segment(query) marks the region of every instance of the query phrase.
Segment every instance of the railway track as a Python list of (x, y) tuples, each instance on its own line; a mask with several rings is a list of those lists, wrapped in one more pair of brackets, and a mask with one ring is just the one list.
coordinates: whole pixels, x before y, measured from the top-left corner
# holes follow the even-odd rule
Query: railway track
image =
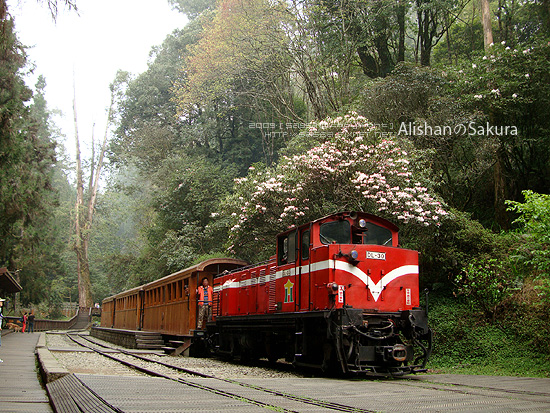
[[(550, 391), (537, 380), (506, 378), (502, 381), (490, 377), (453, 375), (417, 376), (407, 378), (380, 380), (335, 380), (315, 378), (317, 384), (298, 378), (289, 378), (291, 384), (286, 380), (271, 380), (267, 377), (259, 378), (259, 385), (252, 376), (241, 379), (232, 379), (216, 376), (228, 374), (222, 365), (219, 372), (193, 370), (203, 368), (198, 366), (189, 368), (173, 365), (157, 357), (137, 354), (105, 344), (85, 335), (70, 334), (68, 338), (78, 345), (93, 350), (100, 355), (148, 375), (169, 379), (173, 386), (183, 385), (195, 388), (190, 392), (208, 392), (227, 397), (229, 405), (237, 402), (254, 410), (267, 409), (280, 412), (329, 411), (355, 412), (394, 411), (406, 412), (414, 410), (425, 411), (469, 410), (498, 412), (515, 411), (550, 411)], [(85, 385), (86, 380), (79, 376), (79, 380)], [(98, 399), (110, 406), (107, 402), (97, 395)], [(396, 399), (387, 395), (399, 395)], [(114, 408), (110, 411), (120, 411)]]
[(550, 392), (543, 392), (523, 390), (497, 388), (489, 386), (485, 386), (452, 382), (439, 382), (425, 381), (407, 380), (399, 383), (403, 385), (425, 389), (429, 389), (469, 395), (475, 394), (487, 397), (506, 399), (512, 398), (529, 401), (533, 400), (533, 398), (550, 399)]
[[(363, 413), (371, 413), (375, 411), (322, 400), (300, 396), (247, 383), (236, 380), (217, 377), (156, 360), (121, 349), (102, 344), (83, 335), (67, 334), (68, 338), (77, 344), (92, 350), (103, 356), (148, 375), (171, 380), (195, 388), (245, 402), (279, 412), (297, 412), (301, 410), (294, 410), (261, 400), (263, 395), (268, 395), (270, 400), (274, 396), (279, 396), (285, 400), (316, 407), (333, 411)], [(216, 382), (233, 385), (233, 390), (229, 391), (222, 386), (218, 387), (211, 384)], [(192, 379), (196, 377), (209, 379), (208, 385)], [(172, 374), (159, 371), (160, 367), (173, 370)], [(255, 391), (255, 397), (251, 398), (244, 393), (249, 394), (251, 390)], [(239, 393), (238, 388), (246, 389), (246, 392)], [(137, 359), (141, 363), (132, 362), (131, 359)], [(106, 352), (116, 349), (117, 353)], [(148, 363), (147, 368), (142, 363)], [(122, 353), (126, 357), (119, 357)]]

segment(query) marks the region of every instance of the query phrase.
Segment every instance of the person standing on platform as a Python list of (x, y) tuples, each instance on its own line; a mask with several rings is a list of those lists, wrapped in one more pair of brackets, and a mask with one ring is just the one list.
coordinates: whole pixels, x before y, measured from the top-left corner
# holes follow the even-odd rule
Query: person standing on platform
[(27, 332), (32, 333), (34, 333), (34, 322), (35, 318), (34, 311), (33, 309), (27, 319), (28, 325), (28, 327)]
[(23, 334), (26, 330), (27, 323), (28, 319), (27, 312), (25, 312), (22, 318), (22, 324), (23, 322), (22, 329)]
[[(1, 346), (1, 335), (3, 319), (3, 307), (5, 300), (0, 298), (0, 348)], [(1, 360), (0, 358), (0, 363), (3, 362), (2, 358)]]
[(213, 290), (209, 283), (206, 277), (202, 279), (202, 285), (198, 287), (197, 291), (198, 297), (199, 311), (197, 329), (203, 329), (203, 322), (211, 321), (212, 317), (212, 308)]

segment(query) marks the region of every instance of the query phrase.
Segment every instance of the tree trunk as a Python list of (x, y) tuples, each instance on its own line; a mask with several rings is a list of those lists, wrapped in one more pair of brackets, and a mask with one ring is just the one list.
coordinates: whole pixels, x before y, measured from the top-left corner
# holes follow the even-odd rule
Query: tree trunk
[(405, 27), (405, 6), (402, 1), (399, 1), (396, 11), (397, 15), (397, 19), (399, 32), (398, 49), (397, 58), (397, 62), (401, 62), (405, 61), (405, 34), (406, 36)]
[(75, 233), (76, 239), (74, 247), (77, 259), (78, 286), (79, 298), (79, 307), (92, 307), (91, 285), (88, 258), (86, 235), (87, 231), (85, 231), (86, 226), (83, 216), (84, 191), (83, 184), (83, 176), (77, 122), (76, 97), (76, 93), (74, 89), (73, 104), (73, 115), (75, 131), (76, 151), (77, 196), (75, 210), (76, 215), (75, 220)]
[[(453, 62), (452, 59), (452, 50), (450, 37), (449, 28), (446, 33), (446, 38), (447, 52), (450, 66)], [(450, 29), (450, 26), (449, 27)]]
[(509, 191), (509, 185), (511, 184), (506, 182), (505, 171), (503, 166), (502, 157), (503, 156), (501, 152), (497, 150), (496, 161), (494, 168), (494, 202), (495, 220), (501, 228), (505, 230), (509, 229), (509, 220), (506, 209), (505, 200), (510, 198), (507, 195)]
[(483, 27), (484, 37), (484, 43), (485, 49), (486, 51), (493, 42), (491, 15), (490, 4), (489, 0), (481, 0), (482, 23)]
[(430, 66), (432, 43), (432, 37), (430, 31), (430, 15), (428, 10), (423, 10), (419, 9), (417, 12), (418, 26), (418, 41), (420, 49), (420, 62), (421, 66)]
[(87, 252), (88, 248), (87, 242), (82, 242), (79, 247), (75, 247), (77, 258), (78, 285), (79, 301), (79, 307), (91, 307), (93, 303), (91, 291), (92, 287), (91, 285), (89, 263)]
[(431, 58), (431, 44), (425, 44), (425, 43), (422, 38), (421, 40), (420, 51), (420, 62), (421, 66), (430, 66)]

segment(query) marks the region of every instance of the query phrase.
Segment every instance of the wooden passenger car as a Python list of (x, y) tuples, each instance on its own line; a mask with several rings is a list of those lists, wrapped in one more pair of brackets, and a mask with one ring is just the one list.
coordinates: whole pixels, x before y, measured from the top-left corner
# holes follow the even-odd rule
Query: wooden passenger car
[(185, 336), (189, 335), (189, 331), (196, 328), (197, 312), (197, 301), (196, 290), (204, 276), (208, 278), (211, 286), (213, 283), (212, 276), (247, 265), (245, 261), (227, 258), (216, 258), (207, 260), (198, 264), (141, 286), (120, 293), (104, 299), (102, 308), (101, 325), (103, 327), (133, 330), (155, 331), (165, 334)]

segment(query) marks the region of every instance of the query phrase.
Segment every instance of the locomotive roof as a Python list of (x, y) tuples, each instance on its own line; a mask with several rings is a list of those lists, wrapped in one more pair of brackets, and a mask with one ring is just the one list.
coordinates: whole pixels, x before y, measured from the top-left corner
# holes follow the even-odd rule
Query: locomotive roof
[(128, 295), (156, 284), (160, 284), (174, 277), (198, 271), (205, 271), (210, 266), (223, 266), (225, 265), (242, 267), (248, 265), (247, 261), (231, 258), (213, 258), (200, 262), (202, 263), (197, 264), (176, 272), (166, 276), (150, 282), (121, 292), (105, 298), (104, 300), (111, 300), (122, 295)]
[(298, 228), (305, 228), (312, 224), (318, 223), (329, 219), (333, 219), (337, 217), (349, 217), (355, 214), (359, 217), (367, 219), (380, 224), (386, 227), (392, 231), (398, 232), (399, 228), (395, 224), (388, 220), (379, 216), (372, 214), (364, 212), (352, 211), (344, 211), (342, 212), (334, 213), (303, 224), (288, 230), (280, 233), (279, 235), (284, 234), (290, 233)]

